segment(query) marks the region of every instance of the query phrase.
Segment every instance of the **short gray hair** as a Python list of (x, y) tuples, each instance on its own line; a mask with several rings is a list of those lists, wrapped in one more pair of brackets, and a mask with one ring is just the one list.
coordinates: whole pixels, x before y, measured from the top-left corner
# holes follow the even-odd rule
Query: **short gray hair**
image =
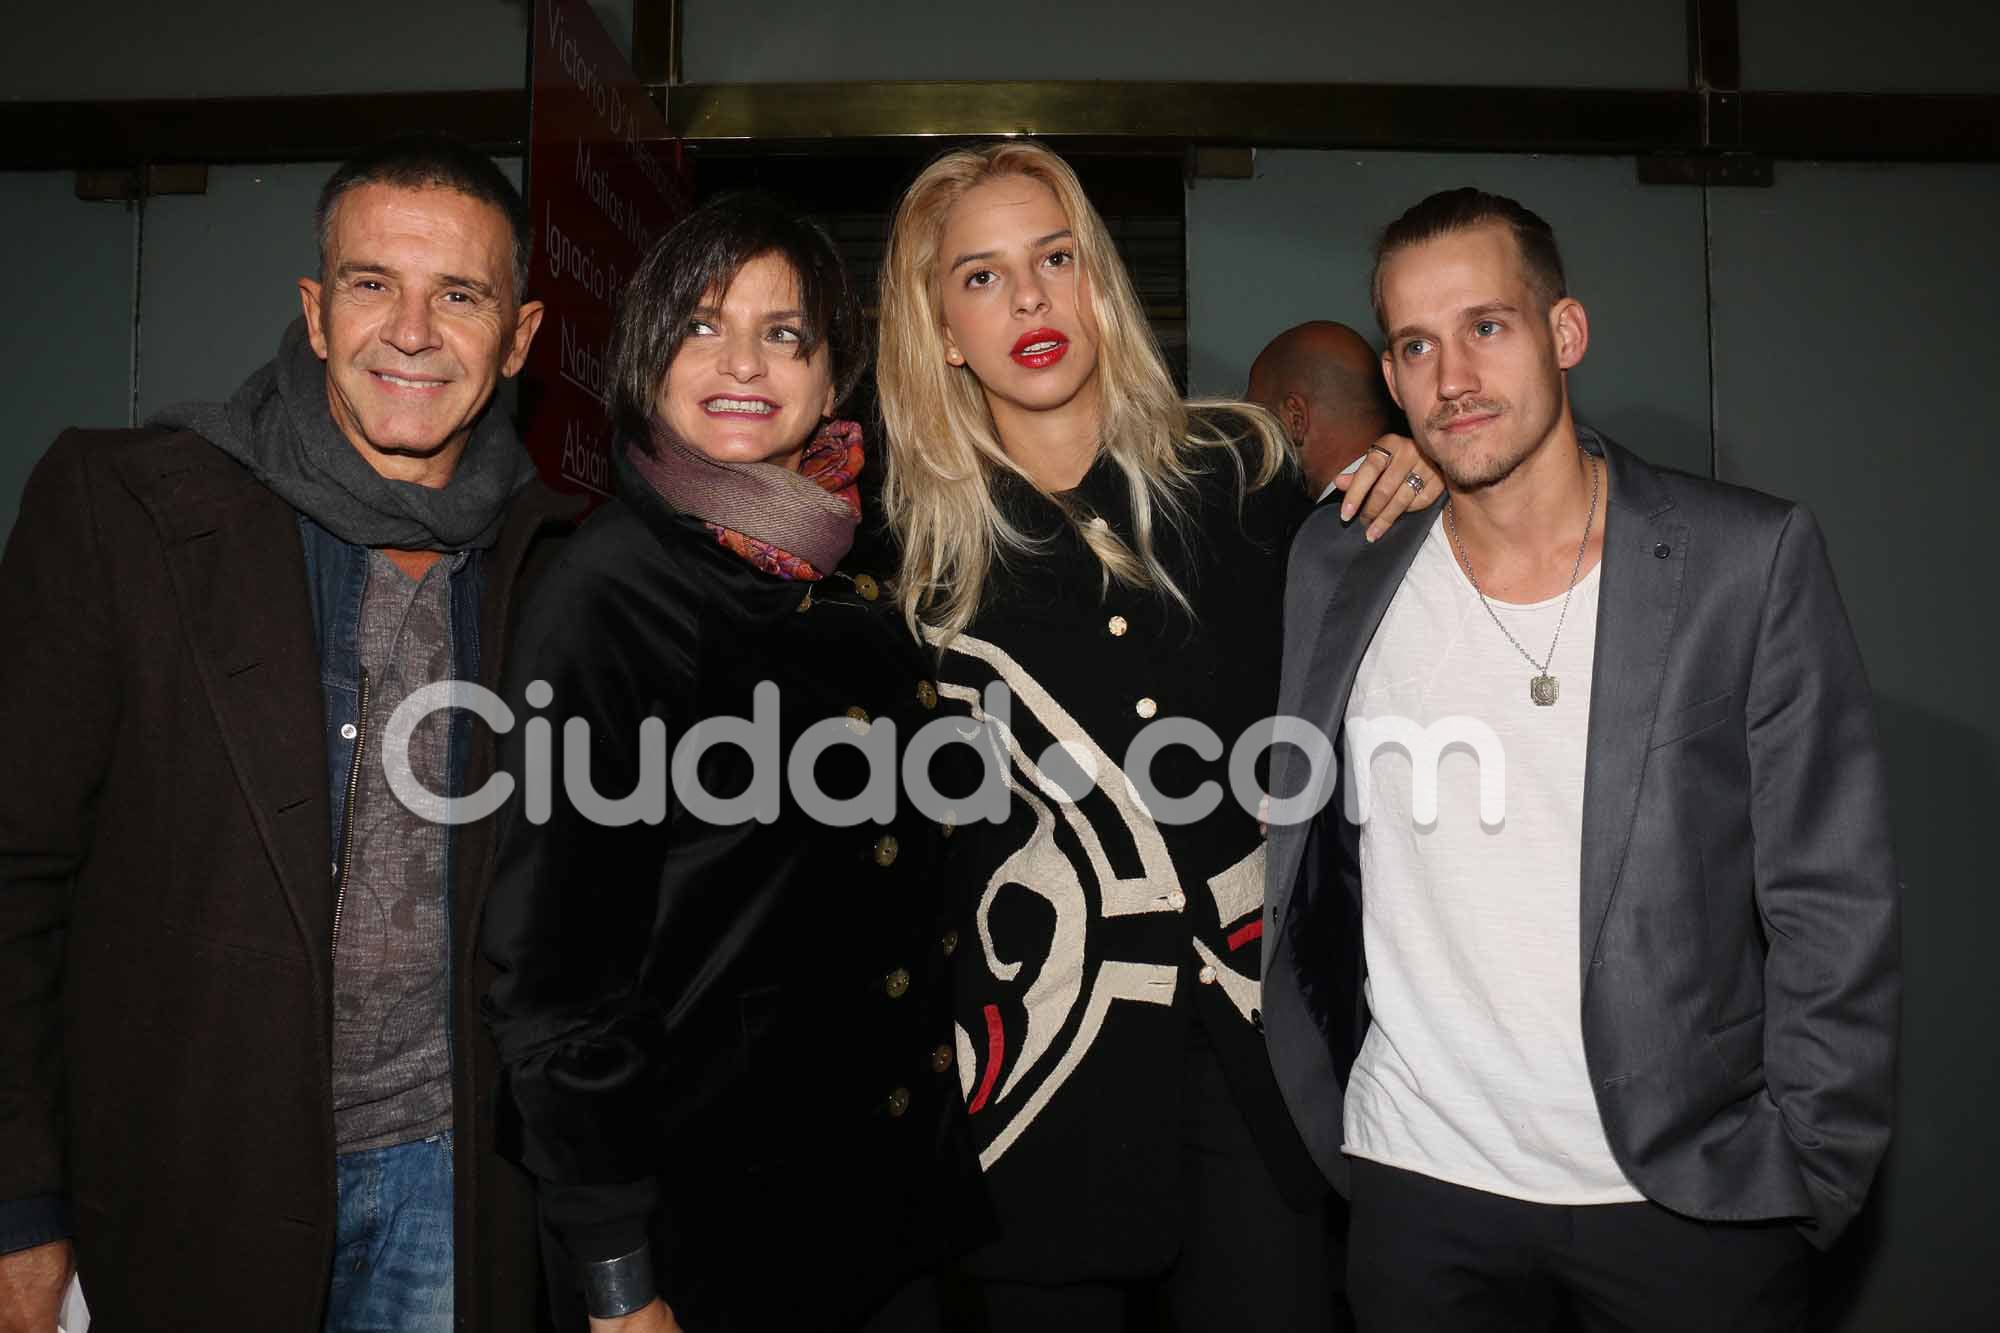
[(320, 192), (314, 218), (322, 279), (326, 277), (334, 220), (339, 200), (349, 191), (365, 185), (378, 184), (415, 189), (432, 188), (447, 189), (498, 208), (508, 221), (512, 242), (512, 273), (516, 303), (525, 298), (532, 238), (530, 217), (520, 192), (490, 158), (452, 137), (437, 132), (398, 136), (343, 163), (328, 179)]

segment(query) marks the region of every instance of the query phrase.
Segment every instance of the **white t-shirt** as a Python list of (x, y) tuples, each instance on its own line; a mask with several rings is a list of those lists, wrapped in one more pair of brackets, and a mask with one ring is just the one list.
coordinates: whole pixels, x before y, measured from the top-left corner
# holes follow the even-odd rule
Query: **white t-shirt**
[[(1640, 1200), (1611, 1154), (1591, 1087), (1581, 1034), (1579, 917), (1582, 803), (1599, 578), (1595, 568), (1575, 586), (1550, 670), (1560, 683), (1553, 706), (1532, 703), (1528, 682), (1537, 672), (1494, 623), (1452, 554), (1444, 521), (1433, 526), (1362, 661), (1346, 717), (1351, 818), (1365, 811), (1359, 842), (1371, 1026), (1350, 1079), (1344, 1110), (1345, 1150), (1351, 1155), (1509, 1197), (1567, 1206)], [(1548, 650), (1564, 599), (1529, 605), (1493, 603), (1502, 622), (1539, 661)], [(1434, 801), (1422, 799), (1435, 772)]]

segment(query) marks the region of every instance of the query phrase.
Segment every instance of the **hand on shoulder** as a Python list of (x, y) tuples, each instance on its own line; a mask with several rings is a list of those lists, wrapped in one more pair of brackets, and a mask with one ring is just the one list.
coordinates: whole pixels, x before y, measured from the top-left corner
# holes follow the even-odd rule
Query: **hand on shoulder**
[(1367, 525), (1366, 538), (1371, 542), (1379, 539), (1404, 513), (1428, 508), (1443, 496), (1444, 489), (1434, 469), (1423, 459), (1412, 438), (1387, 433), (1370, 446), (1356, 471), (1336, 478), (1334, 484), (1343, 494), (1340, 513), (1344, 522), (1353, 519), (1358, 512)]

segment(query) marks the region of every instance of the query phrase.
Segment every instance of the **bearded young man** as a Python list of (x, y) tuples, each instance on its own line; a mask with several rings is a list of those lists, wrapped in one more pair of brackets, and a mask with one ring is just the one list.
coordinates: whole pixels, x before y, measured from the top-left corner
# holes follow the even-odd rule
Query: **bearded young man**
[[(1548, 1329), (1565, 1306), (1585, 1330), (1802, 1329), (1809, 1245), (1828, 1246), (1860, 1208), (1889, 1139), (1899, 988), (1896, 883), (1870, 693), (1816, 526), (1797, 505), (1654, 467), (1573, 420), (1566, 385), (1591, 332), (1546, 223), (1513, 200), (1460, 189), (1424, 199), (1383, 233), (1374, 283), (1386, 381), (1449, 493), (1440, 519), (1400, 524), (1372, 546), (1322, 511), (1304, 526), (1291, 555), (1281, 709), (1346, 740), (1336, 796), (1310, 821), (1273, 828), (1263, 982), (1267, 1042), (1290, 1108), (1317, 1160), (1352, 1202), (1349, 1288), (1362, 1329)], [(1296, 793), (1302, 767), (1280, 755), (1273, 788)]]
[[(383, 760), (386, 724), (400, 699), (446, 678), (495, 682), (518, 571), (568, 506), (543, 487), (493, 392), (520, 369), (541, 318), (541, 303), (522, 300), (530, 232), (520, 195), (491, 161), (454, 142), (427, 136), (388, 144), (336, 170), (319, 199), (320, 274), (299, 282), (303, 311), (267, 363), (226, 402), (171, 407), (143, 430), (66, 432), (34, 470), (0, 568), (0, 726), (18, 757), (0, 788), (0, 1329), (49, 1333), (73, 1264), (100, 1327), (443, 1330), (534, 1325), (532, 1192), (492, 1151), (494, 1061), (477, 1015), (474, 941), (490, 868), (485, 827), (429, 824), (393, 796)], [(491, 768), (490, 742), (458, 711), (426, 718), (409, 742), (410, 772), (433, 793), (476, 791)]]

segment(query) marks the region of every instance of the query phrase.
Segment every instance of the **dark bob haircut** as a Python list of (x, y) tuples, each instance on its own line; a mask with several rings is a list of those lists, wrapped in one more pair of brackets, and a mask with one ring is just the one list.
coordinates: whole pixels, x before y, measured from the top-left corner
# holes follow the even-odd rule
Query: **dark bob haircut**
[(808, 359), (825, 346), (837, 403), (852, 391), (867, 363), (861, 304), (831, 239), (816, 223), (772, 195), (752, 190), (720, 196), (692, 212), (661, 237), (640, 264), (622, 294), (609, 352), (612, 423), (618, 436), (650, 450), (650, 423), (658, 388), (689, 331), (694, 312), (713, 293), (724, 292), (746, 262), (763, 255), (777, 255), (789, 263), (798, 280), (803, 336), (794, 354)]
[(491, 159), (452, 137), (434, 132), (399, 136), (366, 151), (340, 165), (322, 186), (314, 217), (322, 279), (328, 278), (327, 264), (337, 203), (348, 191), (366, 185), (379, 184), (412, 189), (448, 189), (497, 208), (507, 220), (512, 238), (513, 298), (518, 304), (525, 296), (530, 259), (531, 224), (527, 208), (517, 188)]
[(1412, 207), (1383, 231), (1375, 248), (1371, 292), (1375, 317), (1385, 335), (1389, 332), (1383, 305), (1381, 278), (1385, 261), (1397, 251), (1485, 225), (1504, 225), (1514, 237), (1527, 282), (1543, 313), (1568, 294), (1563, 264), (1552, 227), (1538, 215), (1510, 198), (1465, 187), (1432, 194)]

